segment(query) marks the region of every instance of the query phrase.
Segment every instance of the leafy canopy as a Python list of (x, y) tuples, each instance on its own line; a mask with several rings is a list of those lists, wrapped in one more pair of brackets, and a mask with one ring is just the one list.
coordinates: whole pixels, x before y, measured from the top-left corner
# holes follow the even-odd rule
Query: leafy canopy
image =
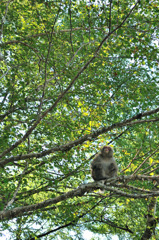
[[(1, 24), (0, 31), (0, 45), (1, 49), (0, 62), (0, 147), (0, 213), (2, 236), (9, 231), (10, 239), (84, 239), (83, 231), (88, 230), (92, 232), (95, 240), (101, 234), (108, 239), (115, 235), (122, 239), (141, 239), (144, 235), (149, 239), (154, 233), (155, 225), (151, 229), (148, 223), (148, 215), (155, 216), (155, 224), (158, 222), (158, 209), (152, 214), (150, 204), (157, 204), (158, 189), (157, 191), (159, 138), (158, 131), (158, 75), (157, 46), (158, 32), (158, 0), (148, 1), (106, 1), (84, 1), (14, 0), (6, 1), (2, 0), (0, 7)], [(109, 182), (103, 187), (97, 183), (92, 183), (89, 167), (91, 160), (103, 145), (112, 144), (119, 169), (119, 178)], [(105, 193), (99, 192), (98, 188), (105, 188)]]

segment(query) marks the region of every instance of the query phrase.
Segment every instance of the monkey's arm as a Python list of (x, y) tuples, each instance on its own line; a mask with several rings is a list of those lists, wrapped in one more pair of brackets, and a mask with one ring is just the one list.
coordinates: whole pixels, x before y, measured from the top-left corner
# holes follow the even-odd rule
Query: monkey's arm
[(116, 174), (117, 176), (117, 172), (118, 168), (115, 162), (112, 162), (108, 167), (110, 173), (114, 175)]
[(105, 179), (105, 176), (102, 162), (98, 161), (93, 161), (91, 164), (91, 175), (94, 180), (97, 181)]

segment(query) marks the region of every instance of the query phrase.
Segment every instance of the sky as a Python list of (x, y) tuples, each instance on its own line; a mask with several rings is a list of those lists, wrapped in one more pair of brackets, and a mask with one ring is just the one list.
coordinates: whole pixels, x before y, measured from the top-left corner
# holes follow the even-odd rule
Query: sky
[[(104, 236), (103, 237), (97, 234), (93, 234), (93, 233), (87, 230), (85, 230), (83, 234), (84, 239), (87, 240), (91, 240), (92, 237), (97, 237), (101, 240), (106, 240)], [(0, 237), (1, 240), (9, 240), (10, 239), (10, 235), (8, 231), (4, 231), (2, 234), (2, 237)], [(116, 236), (112, 236), (112, 240), (118, 240), (120, 239)]]
[[(85, 232), (84, 230), (83, 236), (85, 240), (91, 240), (91, 238), (96, 236), (97, 237), (101, 240), (106, 240), (105, 236), (103, 236), (103, 237), (98, 234), (94, 234), (91, 232), (87, 230)], [(112, 240), (119, 240), (118, 236), (112, 236)]]

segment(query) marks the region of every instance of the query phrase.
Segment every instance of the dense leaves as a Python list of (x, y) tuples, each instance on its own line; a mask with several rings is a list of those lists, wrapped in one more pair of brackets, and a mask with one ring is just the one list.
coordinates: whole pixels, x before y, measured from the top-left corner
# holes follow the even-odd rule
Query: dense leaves
[[(157, 239), (159, 215), (157, 205), (159, 193), (158, 189), (159, 165), (158, 155), (159, 151), (158, 117), (158, 54), (158, 4), (157, 0), (149, 1), (76, 1), (12, 0), (6, 1), (2, 0), (0, 7), (1, 24), (0, 29), (0, 128), (0, 213), (2, 236), (8, 235), (10, 239), (87, 239), (83, 233), (92, 232), (92, 239), (112, 239), (113, 234), (122, 239)], [(119, 169), (119, 175), (117, 179), (108, 181), (105, 187), (97, 183), (92, 183), (89, 170), (90, 161), (102, 145), (112, 144)], [(105, 190), (102, 194), (98, 188)]]

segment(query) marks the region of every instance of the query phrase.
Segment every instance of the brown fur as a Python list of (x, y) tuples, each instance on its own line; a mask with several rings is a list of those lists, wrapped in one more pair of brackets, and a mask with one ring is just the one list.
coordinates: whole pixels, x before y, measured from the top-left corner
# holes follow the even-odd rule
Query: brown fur
[(104, 146), (101, 150), (95, 157), (91, 164), (91, 174), (92, 178), (96, 181), (103, 180), (109, 178), (111, 178), (117, 176), (118, 167), (115, 160), (113, 156), (113, 149), (109, 146)]

